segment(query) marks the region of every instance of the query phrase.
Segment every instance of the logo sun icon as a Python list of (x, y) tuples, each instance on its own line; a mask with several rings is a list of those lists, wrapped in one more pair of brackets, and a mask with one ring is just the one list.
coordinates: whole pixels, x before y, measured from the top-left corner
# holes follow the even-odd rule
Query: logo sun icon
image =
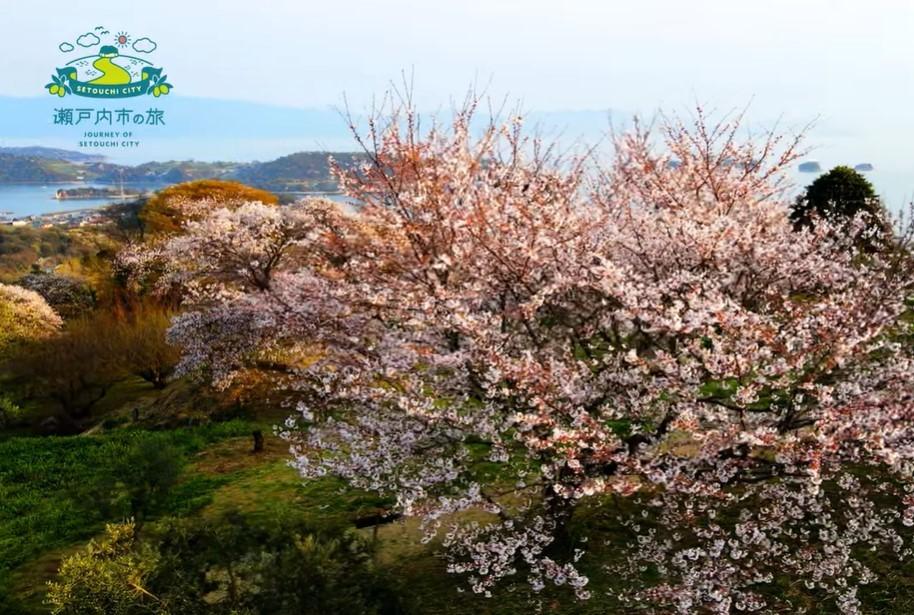
[(123, 47), (127, 47), (130, 42), (130, 37), (128, 33), (124, 32), (119, 32), (116, 37), (115, 42), (118, 46)]

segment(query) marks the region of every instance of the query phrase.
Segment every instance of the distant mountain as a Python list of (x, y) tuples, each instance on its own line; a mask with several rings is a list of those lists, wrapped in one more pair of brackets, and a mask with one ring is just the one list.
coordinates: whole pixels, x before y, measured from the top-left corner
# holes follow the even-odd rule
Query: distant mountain
[(269, 162), (241, 165), (234, 173), (234, 178), (250, 185), (273, 191), (328, 191), (336, 189), (336, 183), (331, 179), (329, 160), (331, 156), (340, 164), (345, 167), (357, 164), (364, 159), (364, 155), (346, 152), (298, 152)]
[[(361, 154), (322, 151), (318, 152), (299, 152), (270, 161), (245, 163), (231, 162), (207, 162), (191, 160), (179, 161), (148, 162), (133, 166), (119, 165), (101, 161), (75, 161), (32, 155), (0, 153), (0, 183), (44, 183), (81, 181), (114, 184), (122, 183), (171, 184), (206, 178), (234, 179), (253, 186), (276, 192), (319, 191), (331, 191), (337, 189), (330, 172), (329, 160), (331, 156), (344, 166), (356, 165), (362, 158)], [(20, 151), (40, 150), (46, 156), (53, 156), (55, 152), (76, 153), (37, 147), (21, 147)]]
[(157, 183), (158, 182), (171, 184), (206, 178), (233, 178), (236, 171), (245, 165), (241, 163), (219, 162), (203, 162), (190, 160), (184, 161), (149, 162), (134, 166), (108, 165), (87, 166), (95, 181), (110, 183), (127, 182)]
[(4, 154), (0, 153), (0, 183), (46, 183), (70, 181), (76, 180), (82, 177), (83, 171), (81, 167), (71, 162), (60, 160), (51, 160), (39, 157)]
[(0, 147), (0, 155), (7, 155), (21, 157), (40, 158), (54, 160), (60, 160), (77, 163), (98, 162), (102, 162), (106, 159), (104, 156), (56, 148), (52, 148), (39, 146), (29, 146), (25, 147)]

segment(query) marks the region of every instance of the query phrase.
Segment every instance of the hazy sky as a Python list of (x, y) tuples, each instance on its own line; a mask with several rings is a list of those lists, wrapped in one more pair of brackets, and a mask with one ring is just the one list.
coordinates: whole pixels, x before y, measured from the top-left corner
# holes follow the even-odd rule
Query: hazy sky
[(432, 0), (155, 0), (143, 3), (33, 0), (0, 0), (0, 95), (39, 96), (50, 69), (61, 62), (57, 46), (97, 26), (155, 39), (159, 46), (154, 60), (165, 67), (178, 95), (240, 99), (310, 107), (338, 104), (344, 91), (356, 107), (363, 106), (403, 70), (414, 70), (417, 98), (425, 108), (445, 107), (453, 96), (460, 96), (471, 82), (492, 83), (491, 92), (521, 100), (531, 110), (611, 109), (649, 112), (659, 107), (679, 109), (698, 100), (725, 109), (752, 103), (752, 113), (763, 120), (783, 114), (795, 122), (821, 117), (817, 135), (826, 140), (851, 139), (860, 158), (884, 158), (912, 170), (914, 123), (914, 1), (901, 0), (465, 0), (444, 3)]
[(854, 113), (878, 119), (882, 106), (910, 116), (914, 79), (914, 3), (904, 0), (555, 0), (462, 0), (458, 2), (399, 0), (222, 0), (204, 3), (191, 0), (158, 0), (146, 3), (31, 0), (0, 0), (0, 56), (3, 66), (0, 94), (27, 96), (39, 91), (49, 67), (60, 59), (57, 45), (101, 24), (110, 30), (152, 37), (159, 43), (156, 59), (166, 66), (182, 95), (234, 98), (307, 106), (338, 102), (342, 91), (358, 102), (380, 90), (403, 69), (414, 69), (420, 95), (427, 104), (445, 103), (474, 79), (493, 82), (495, 91), (523, 99), (532, 109), (646, 108), (686, 103), (697, 98), (723, 105), (742, 104), (753, 97), (758, 108), (814, 115)]

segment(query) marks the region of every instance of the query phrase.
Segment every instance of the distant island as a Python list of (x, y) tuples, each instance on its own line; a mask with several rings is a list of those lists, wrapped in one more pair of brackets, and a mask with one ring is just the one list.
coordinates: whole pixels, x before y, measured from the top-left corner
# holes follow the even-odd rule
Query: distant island
[[(107, 162), (100, 157), (62, 150), (38, 147), (0, 148), (0, 184), (57, 183), (90, 182), (94, 184), (170, 184), (199, 179), (233, 179), (273, 192), (335, 192), (337, 187), (330, 170), (329, 160), (331, 156), (342, 166), (353, 166), (365, 159), (362, 154), (347, 152), (299, 152), (270, 161), (242, 163), (221, 161), (209, 162), (190, 160), (181, 161), (149, 162), (134, 166), (120, 165)], [(95, 198), (121, 195), (119, 191), (114, 194), (90, 195), (79, 190), (71, 194), (65, 193), (57, 198)]]
[(62, 200), (99, 199), (133, 199), (142, 196), (137, 192), (126, 192), (112, 188), (84, 187), (79, 188), (61, 189), (56, 191), (54, 198), (58, 200)]

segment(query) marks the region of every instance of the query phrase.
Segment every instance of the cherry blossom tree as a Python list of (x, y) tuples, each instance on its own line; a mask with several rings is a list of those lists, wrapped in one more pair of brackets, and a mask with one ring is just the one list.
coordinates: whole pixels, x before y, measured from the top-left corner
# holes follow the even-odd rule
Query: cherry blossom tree
[[(612, 164), (602, 165), (592, 156), (561, 156), (552, 145), (526, 135), (521, 117), (479, 128), (472, 100), (447, 123), (425, 126), (407, 103), (375, 116), (359, 139), (368, 157), (363, 167), (336, 169), (342, 189), (361, 205), (356, 215), (308, 201), (288, 210), (252, 204), (201, 219), (157, 252), (188, 291), (188, 311), (173, 325), (172, 336), (186, 348), (182, 370), (206, 368), (224, 385), (247, 364), (306, 346), (314, 360), (288, 363), (277, 385), (294, 391), (298, 410), (282, 430), (302, 477), (340, 476), (356, 487), (389, 494), (403, 514), (421, 517), (427, 540), (440, 539), (452, 572), (466, 574), (474, 591), (488, 594), (500, 580), (523, 575), (536, 591), (551, 583), (570, 586), (583, 599), (591, 593), (579, 562), (586, 552), (568, 531), (581, 505), (609, 507), (621, 497), (638, 501), (639, 514), (620, 519), (635, 536), (627, 562), (613, 571), (631, 579), (631, 590), (618, 599), (687, 613), (793, 609), (790, 599), (764, 589), (791, 574), (850, 613), (859, 612), (858, 586), (874, 578), (860, 551), (910, 557), (906, 528), (914, 522), (912, 401), (914, 369), (903, 318), (912, 282), (904, 237), (895, 249), (865, 255), (826, 222), (797, 231), (790, 222), (787, 171), (798, 155), (799, 138), (744, 136), (738, 117), (711, 122), (700, 109), (688, 120), (672, 118), (616, 136)], [(487, 481), (479, 477), (482, 463), (497, 469)], [(648, 585), (643, 570), (657, 571), (658, 583)]]
[[(56, 334), (64, 322), (54, 309), (50, 307), (44, 298), (34, 291), (15, 285), (0, 284), (0, 361), (6, 364), (30, 344), (44, 340)], [(21, 416), (21, 409), (4, 394), (0, 393), (0, 429)]]
[(26, 343), (44, 339), (54, 334), (62, 326), (62, 321), (58, 314), (48, 304), (43, 297), (36, 292), (14, 285), (0, 284), (0, 354), (7, 358), (10, 351)]
[[(160, 293), (179, 297), (186, 309), (172, 324), (171, 338), (185, 350), (177, 372), (186, 373), (204, 366), (211, 368), (209, 374), (217, 384), (228, 385), (238, 370), (252, 365), (290, 370), (275, 359), (283, 340), (293, 342), (285, 345), (284, 360), (289, 360), (301, 331), (284, 325), (290, 305), (304, 302), (300, 296), (280, 297), (291, 289), (307, 293), (309, 281), (298, 269), (312, 260), (310, 246), (316, 229), (336, 208), (330, 201), (314, 200), (307, 203), (281, 207), (260, 202), (232, 203), (229, 207), (210, 201), (199, 201), (182, 208), (198, 207), (209, 214), (185, 222), (179, 233), (158, 241), (130, 246), (119, 254), (116, 265), (119, 274), (131, 283)], [(287, 328), (294, 337), (286, 338), (282, 333)], [(285, 302), (274, 305), (267, 297)]]
[(93, 290), (88, 284), (80, 280), (70, 277), (46, 273), (30, 273), (19, 280), (18, 285), (34, 291), (43, 297), (54, 310), (64, 318), (75, 318), (86, 314), (95, 306), (96, 300)]
[(197, 219), (206, 212), (206, 205), (217, 203), (220, 208), (229, 208), (252, 201), (274, 204), (278, 202), (278, 197), (271, 193), (234, 181), (218, 179), (201, 179), (176, 184), (158, 191), (144, 203), (138, 215), (144, 234), (154, 236), (170, 235), (180, 230), (184, 223), (190, 220)]

